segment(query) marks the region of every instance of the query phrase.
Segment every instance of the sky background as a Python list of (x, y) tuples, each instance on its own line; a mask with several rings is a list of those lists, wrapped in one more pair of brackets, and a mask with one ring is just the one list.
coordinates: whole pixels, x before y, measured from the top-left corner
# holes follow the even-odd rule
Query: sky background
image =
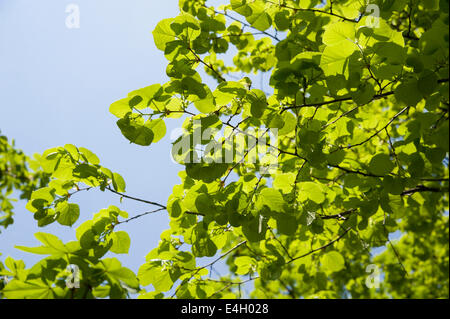
[[(154, 44), (151, 32), (161, 19), (177, 16), (178, 12), (178, 0), (159, 1), (153, 0), (80, 0), (72, 1), (50, 0), (41, 1), (29, 0), (0, 0), (0, 127), (1, 133), (16, 141), (16, 146), (29, 155), (42, 152), (49, 148), (69, 143), (87, 148), (97, 154), (101, 161), (101, 165), (121, 174), (127, 182), (127, 194), (165, 204), (173, 186), (181, 182), (177, 174), (182, 167), (170, 161), (170, 132), (181, 124), (180, 120), (166, 120), (168, 134), (159, 142), (147, 148), (131, 144), (123, 137), (116, 125), (116, 119), (108, 110), (111, 103), (125, 97), (130, 91), (156, 83), (165, 83), (168, 79), (165, 73), (167, 61)], [(72, 229), (55, 223), (43, 228), (38, 228), (32, 214), (25, 209), (25, 202), (19, 202), (15, 208), (15, 223), (0, 234), (1, 261), (8, 255), (16, 259), (24, 259), (28, 268), (43, 257), (14, 249), (14, 245), (31, 246), (41, 245), (32, 235), (38, 231), (52, 233), (58, 236), (65, 242), (75, 239), (75, 228), (84, 221), (92, 218), (93, 214), (110, 205), (116, 205), (129, 213), (130, 217), (147, 211), (153, 207), (125, 199), (122, 205), (116, 195), (95, 190), (78, 193), (72, 200), (80, 205), (81, 217)], [(117, 227), (130, 233), (131, 246), (129, 255), (107, 254), (119, 258), (124, 265), (137, 272), (139, 266), (145, 262), (145, 255), (157, 245), (161, 231), (168, 228), (167, 212), (156, 213)], [(72, 3), (78, 5), (80, 10), (80, 29), (70, 29), (66, 28), (66, 6)]]

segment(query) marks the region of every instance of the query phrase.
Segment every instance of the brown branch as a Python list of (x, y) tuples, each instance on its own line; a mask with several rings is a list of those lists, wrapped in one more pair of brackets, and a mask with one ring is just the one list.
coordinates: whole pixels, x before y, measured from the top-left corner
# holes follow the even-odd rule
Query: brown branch
[(122, 197), (133, 200), (145, 203), (163, 208), (163, 209), (167, 209), (167, 207), (161, 204), (154, 202), (138, 198), (134, 197), (118, 192), (113, 189), (109, 187), (106, 187), (106, 189), (113, 193), (114, 193), (121, 196)]
[(259, 279), (259, 276), (254, 277), (250, 278), (249, 279), (238, 282), (228, 282), (228, 284), (224, 287), (210, 295), (209, 298), (210, 298), (218, 294), (234, 285), (238, 285), (240, 287), (241, 285), (254, 280)]
[[(293, 105), (285, 107), (282, 109), (281, 113), (287, 110), (292, 109), (308, 107), (319, 107), (325, 105), (341, 102), (353, 100), (353, 97), (341, 97), (343, 98), (339, 98), (332, 100), (321, 102), (298, 105)], [(369, 102), (365, 103), (368, 104), (373, 101), (379, 99), (385, 98), (389, 96), (394, 94), (394, 91), (384, 93), (375, 95), (374, 96)]]
[(288, 250), (283, 244), (276, 236), (273, 231), (272, 228), (268, 227), (272, 235), (274, 240), (278, 242), (285, 252), (289, 258), (289, 259), (293, 259), (292, 258)]
[(218, 257), (214, 260), (208, 264), (201, 267), (194, 269), (189, 270), (194, 272), (193, 273), (189, 279), (180, 284), (171, 297), (172, 298), (176, 295), (179, 290), (183, 285), (188, 283), (200, 270), (207, 268), (213, 265), (219, 261), (227, 256), (235, 250), (239, 248), (241, 246), (246, 244), (247, 242), (248, 241), (244, 240), (233, 247), (223, 254)]
[(378, 175), (377, 175), (365, 172), (358, 170), (354, 170), (343, 167), (339, 165), (333, 165), (328, 163), (327, 165), (331, 167), (337, 168), (341, 170), (346, 172), (347, 173), (351, 173), (361, 175), (367, 177), (375, 177), (379, 178), (384, 176)]
[[(308, 107), (316, 107), (331, 104), (340, 102), (349, 101), (353, 99), (352, 97), (341, 97), (343, 98), (339, 98), (332, 100), (322, 102), (312, 103), (307, 103), (300, 105), (292, 105), (285, 107), (281, 110), (281, 113), (287, 110), (292, 109)], [(394, 94), (394, 91), (390, 91), (388, 92), (374, 95), (372, 99), (368, 102), (365, 104), (359, 106), (362, 106), (371, 103), (372, 101), (388, 97)], [(440, 84), (448, 82), (450, 80), (447, 78), (445, 79), (439, 79), (438, 82)]]
[(388, 123), (365, 140), (359, 143), (351, 145), (345, 147), (341, 147), (338, 149), (350, 149), (354, 147), (360, 146), (364, 144), (370, 140), (374, 137), (378, 135), (381, 131), (386, 129), (393, 121), (410, 108), (408, 105), (407, 107), (405, 107), (392, 118), (390, 120)]
[(344, 212), (332, 215), (320, 215), (321, 218), (325, 220), (328, 219), (344, 219), (342, 218), (356, 211), (358, 209), (349, 209), (351, 210), (344, 211)]
[(226, 82), (226, 79), (215, 69), (214, 68), (211, 64), (206, 63), (205, 61), (201, 59), (199, 55), (197, 54), (189, 47), (188, 50), (195, 56), (196, 60), (204, 65), (208, 68), (219, 78), (221, 82)]
[(330, 122), (321, 127), (322, 130), (331, 125), (336, 123), (337, 121), (351, 113), (359, 108), (360, 106), (358, 105), (350, 110), (345, 112), (342, 114), (337, 118), (331, 122)]
[(115, 225), (117, 225), (130, 222), (131, 221), (147, 215), (150, 214), (152, 214), (166, 209), (164, 208), (161, 208), (151, 211), (140, 214), (125, 220), (117, 222)]
[(281, 6), (280, 7), (292, 10), (295, 12), (299, 11), (308, 12), (314, 12), (314, 13), (327, 15), (337, 17), (343, 20), (350, 22), (356, 23), (358, 22), (357, 20), (348, 18), (334, 13), (332, 9), (332, 7), (330, 7), (330, 11), (326, 11), (310, 8), (296, 8), (288, 6), (284, 4), (279, 4), (269, 0), (265, 0), (268, 2), (277, 5)]
[(294, 258), (288, 261), (287, 264), (288, 264), (302, 258), (312, 254), (316, 252), (324, 249), (332, 245), (336, 242), (337, 242), (341, 239), (350, 231), (351, 227), (348, 227), (343, 233), (333, 240), (326, 244), (318, 248), (314, 249), (313, 249), (307, 253), (304, 254)]
[(449, 190), (450, 189), (446, 188), (428, 187), (423, 185), (419, 185), (414, 188), (403, 191), (400, 195), (402, 196), (409, 195), (419, 192), (449, 192)]
[[(216, 14), (219, 14), (229, 18), (230, 19), (240, 23), (244, 26), (247, 27), (257, 30), (256, 28), (255, 28), (249, 24), (242, 21), (230, 15), (226, 12), (223, 12), (217, 11), (205, 5), (202, 5), (207, 9), (208, 9), (212, 11)], [(259, 31), (263, 34), (264, 34), (272, 38), (277, 41), (279, 41), (281, 40), (277, 37), (265, 31), (262, 31), (258, 30)]]
[(394, 146), (392, 142), (391, 137), (387, 128), (385, 128), (385, 130), (388, 140), (390, 146), (398, 168), (399, 170), (399, 172), (403, 172), (403, 169), (400, 163)]

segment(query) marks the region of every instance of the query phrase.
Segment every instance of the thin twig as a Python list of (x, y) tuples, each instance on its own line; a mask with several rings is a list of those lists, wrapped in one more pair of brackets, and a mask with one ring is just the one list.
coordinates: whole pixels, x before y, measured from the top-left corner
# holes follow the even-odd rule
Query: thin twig
[(166, 209), (164, 208), (160, 208), (155, 210), (146, 212), (135, 216), (125, 220), (117, 222), (115, 225), (117, 225), (130, 222), (131, 221), (139, 218), (146, 215), (155, 213)]
[(294, 258), (288, 261), (287, 264), (288, 264), (295, 261), (296, 260), (303, 258), (316, 252), (324, 249), (332, 245), (336, 242), (343, 238), (351, 229), (351, 227), (348, 227), (343, 233), (333, 240), (326, 244), (318, 248), (312, 250), (304, 254)]
[(113, 193), (114, 193), (121, 196), (122, 197), (133, 200), (145, 203), (163, 208), (163, 209), (167, 209), (168, 208), (164, 205), (154, 202), (131, 196), (118, 192), (113, 189), (109, 187), (106, 187), (106, 189)]

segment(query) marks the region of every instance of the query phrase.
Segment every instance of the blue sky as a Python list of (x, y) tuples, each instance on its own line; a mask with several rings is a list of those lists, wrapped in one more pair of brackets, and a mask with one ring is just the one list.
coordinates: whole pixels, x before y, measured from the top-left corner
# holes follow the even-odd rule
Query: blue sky
[[(168, 121), (168, 133), (164, 139), (150, 147), (143, 147), (131, 144), (122, 136), (115, 123), (116, 119), (107, 111), (111, 103), (126, 96), (128, 92), (156, 83), (163, 83), (167, 81), (165, 70), (167, 63), (162, 52), (158, 51), (154, 45), (151, 32), (161, 19), (176, 16), (178, 12), (178, 0), (158, 1), (140, 0), (122, 1), (100, 0), (44, 1), (22, 0), (0, 0), (0, 129), (3, 134), (15, 139), (17, 147), (23, 149), (26, 154), (40, 153), (49, 148), (69, 143), (88, 148), (99, 156), (102, 165), (122, 174), (126, 181), (128, 194), (165, 204), (175, 184), (179, 183), (178, 172), (182, 167), (170, 161), (170, 130), (181, 125), (179, 120)], [(126, 200), (121, 205), (118, 196), (94, 190), (77, 194), (73, 201), (80, 205), (81, 217), (72, 229), (55, 224), (42, 228), (37, 227), (31, 213), (24, 208), (25, 203), (21, 202), (16, 205), (15, 224), (0, 234), (0, 250), (2, 259), (9, 255), (17, 259), (23, 259), (29, 267), (42, 257), (14, 249), (13, 245), (36, 246), (40, 243), (32, 235), (38, 231), (53, 233), (65, 241), (74, 240), (76, 227), (82, 222), (92, 218), (92, 214), (112, 204), (120, 207), (132, 216), (149, 210), (148, 205)], [(144, 256), (157, 244), (161, 231), (168, 228), (168, 219), (165, 211), (119, 226), (131, 234), (130, 255), (116, 255), (125, 265), (136, 271), (144, 261)], [(66, 6), (72, 3), (80, 7), (80, 29), (70, 29), (66, 27)]]

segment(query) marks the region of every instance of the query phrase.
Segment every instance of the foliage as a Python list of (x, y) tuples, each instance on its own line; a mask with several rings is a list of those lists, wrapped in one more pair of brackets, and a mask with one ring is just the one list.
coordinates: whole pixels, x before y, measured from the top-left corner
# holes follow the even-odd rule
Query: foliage
[[(32, 192), (37, 189), (44, 186), (48, 183), (48, 176), (37, 168), (33, 163), (22, 151), (15, 148), (13, 140), (10, 144), (6, 136), (0, 135), (0, 226), (6, 228), (13, 223), (13, 202), (16, 201), (12, 196), (17, 195), (21, 199), (29, 200)], [(18, 193), (14, 194), (15, 189)]]
[[(78, 220), (80, 208), (70, 201), (77, 192), (95, 188), (149, 204), (154, 210), (130, 218), (117, 207), (109, 206), (76, 229), (77, 241), (64, 244), (52, 234), (38, 233), (35, 237), (44, 245), (37, 247), (17, 247), (29, 252), (48, 256), (28, 270), (22, 262), (7, 258), (4, 266), (0, 264), (0, 274), (12, 279), (0, 290), (5, 298), (52, 298), (125, 297), (137, 292), (140, 298), (240, 298), (242, 285), (255, 285), (250, 296), (257, 298), (448, 298), (449, 278), (448, 205), (449, 100), (448, 91), (448, 1), (378, 0), (373, 3), (379, 8), (380, 18), (374, 17), (364, 1), (353, 0), (315, 1), (293, 1), (233, 0), (216, 8), (207, 5), (205, 0), (180, 0), (180, 15), (160, 21), (153, 32), (155, 44), (168, 60), (167, 71), (170, 81), (135, 90), (110, 106), (110, 112), (118, 118), (117, 126), (128, 141), (141, 146), (150, 146), (165, 136), (167, 119), (183, 117), (183, 133), (173, 145), (172, 154), (184, 168), (165, 205), (127, 195), (123, 178), (100, 165), (99, 159), (89, 150), (71, 145), (48, 150), (35, 158), (42, 172), (51, 176), (48, 184), (32, 192), (27, 205), (41, 227), (56, 222), (64, 226), (71, 226)], [(117, 225), (160, 211), (168, 211), (171, 227), (162, 233), (159, 245), (151, 250), (136, 275), (114, 258), (102, 258), (106, 252), (127, 253), (131, 242), (126, 232), (114, 230)], [(366, 286), (368, 265), (375, 265), (382, 270), (383, 278), (378, 289)], [(254, 143), (263, 141), (270, 129), (278, 129), (276, 140), (264, 141), (265, 156), (252, 161)], [(66, 268), (70, 263), (80, 267), (80, 288), (66, 288), (65, 281), (70, 275)], [(270, 71), (270, 93), (254, 86), (251, 77)], [(229, 274), (219, 278), (209, 276), (215, 264), (224, 260), (229, 267)], [(209, 161), (200, 161), (197, 148), (203, 147)], [(206, 84), (200, 73), (216, 79), (217, 85)], [(231, 148), (233, 161), (218, 161)], [(373, 249), (388, 248), (375, 257)], [(212, 262), (202, 263), (202, 257), (213, 257)], [(208, 133), (224, 130), (223, 137)], [(400, 234), (400, 241), (391, 240), (393, 234)]]

